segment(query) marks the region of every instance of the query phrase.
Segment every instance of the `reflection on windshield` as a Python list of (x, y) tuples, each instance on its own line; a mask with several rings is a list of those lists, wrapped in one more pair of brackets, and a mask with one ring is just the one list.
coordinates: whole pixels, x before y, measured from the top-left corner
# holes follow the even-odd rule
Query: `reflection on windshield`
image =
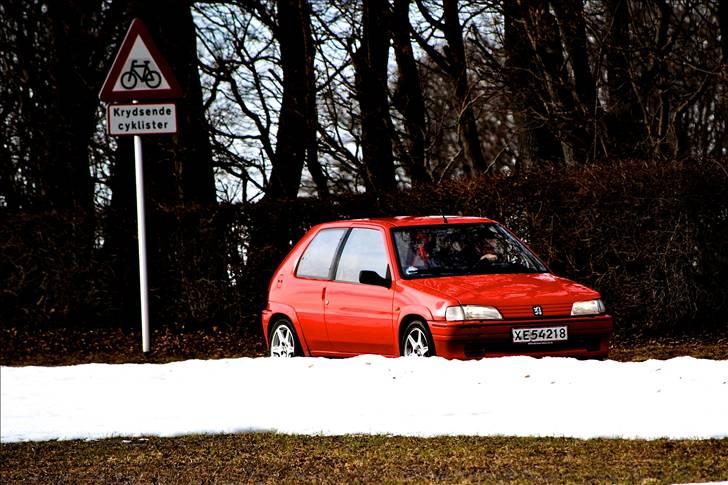
[(537, 258), (500, 226), (496, 224), (451, 224), (453, 225), (417, 226), (392, 230), (401, 273), (405, 278), (409, 278), (474, 274), (538, 273), (547, 271)]

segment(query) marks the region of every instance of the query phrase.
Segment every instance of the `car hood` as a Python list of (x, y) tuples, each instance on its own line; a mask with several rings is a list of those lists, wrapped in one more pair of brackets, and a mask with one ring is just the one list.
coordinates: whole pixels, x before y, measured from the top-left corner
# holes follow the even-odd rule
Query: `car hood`
[(456, 299), (461, 305), (473, 304), (494, 306), (499, 309), (505, 318), (518, 318), (533, 317), (533, 306), (541, 306), (544, 316), (553, 316), (570, 315), (572, 302), (600, 298), (599, 293), (575, 282), (549, 273), (539, 273), (537, 274), (518, 274), (454, 276), (405, 280), (405, 284), (421, 291), (442, 297)]

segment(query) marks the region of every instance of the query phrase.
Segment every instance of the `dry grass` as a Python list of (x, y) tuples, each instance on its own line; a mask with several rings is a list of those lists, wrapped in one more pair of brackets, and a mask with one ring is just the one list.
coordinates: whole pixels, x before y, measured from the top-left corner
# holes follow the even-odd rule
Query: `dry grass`
[(477, 482), (546, 483), (674, 483), (728, 479), (728, 440), (678, 441), (583, 440), (551, 438), (466, 437), (416, 438), (372, 436), (312, 437), (267, 434), (219, 435), (175, 438), (116, 439), (88, 442), (81, 441), (8, 444), (0, 446), (0, 470), (3, 483), (30, 482), (59, 483), (200, 483), (265, 482), (269, 483), (426, 482), (472, 483)]
[(73, 328), (47, 326), (43, 328), (20, 328), (0, 325), (0, 365), (12, 366), (29, 365), (51, 366), (90, 363), (161, 363), (191, 359), (213, 359), (262, 356), (265, 346), (262, 337), (246, 326), (217, 326), (188, 328), (167, 326), (152, 328), (151, 340), (152, 352), (145, 354), (141, 352), (141, 333), (137, 327), (124, 329), (111, 327)]
[[(237, 483), (241, 482), (294, 483), (389, 483), (398, 482), (501, 483), (671, 483), (728, 480), (728, 439), (691, 441), (583, 440), (553, 438), (473, 437), (443, 437), (427, 439), (377, 436), (316, 437), (265, 434), (242, 434), (169, 438), (127, 439), (1, 444), (0, 449), (0, 483)], [(137, 333), (102, 329), (70, 332), (66, 329), (31, 334), (4, 327), (0, 329), (1, 365), (66, 365), (87, 362), (164, 362), (193, 358), (239, 357), (261, 355), (263, 347), (259, 338), (234, 328), (176, 331), (156, 331), (154, 353), (142, 356)], [(694, 338), (624, 341), (615, 341), (610, 358), (623, 361), (669, 358), (685, 354), (699, 358), (728, 359), (728, 338), (721, 336)]]
[(642, 339), (625, 342), (617, 340), (612, 346), (609, 358), (618, 361), (642, 361), (650, 359), (664, 360), (681, 356), (688, 356), (705, 359), (728, 360), (728, 337), (724, 336), (706, 335), (701, 337), (665, 338)]
[[(70, 365), (95, 362), (112, 363), (160, 363), (190, 359), (210, 359), (265, 356), (265, 345), (255, 323), (249, 325), (197, 327), (191, 328), (166, 326), (152, 329), (152, 352), (144, 355), (141, 351), (141, 336), (138, 328), (73, 328), (57, 327), (35, 328), (18, 328), (0, 325), (0, 365)], [(649, 359), (666, 359), (685, 355), (694, 357), (723, 360), (728, 359), (728, 332), (688, 337), (650, 339), (645, 337), (629, 340), (618, 338), (612, 343), (610, 359), (621, 361), (639, 361)]]

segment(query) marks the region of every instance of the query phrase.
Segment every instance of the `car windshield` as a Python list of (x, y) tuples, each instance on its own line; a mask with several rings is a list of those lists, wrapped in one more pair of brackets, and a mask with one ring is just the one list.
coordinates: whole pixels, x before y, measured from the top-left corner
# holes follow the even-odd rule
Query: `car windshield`
[(430, 226), (416, 226), (394, 229), (393, 236), (401, 275), (405, 278), (413, 278), (483, 274), (534, 273), (548, 272), (543, 264), (515, 238), (498, 224), (457, 224)]

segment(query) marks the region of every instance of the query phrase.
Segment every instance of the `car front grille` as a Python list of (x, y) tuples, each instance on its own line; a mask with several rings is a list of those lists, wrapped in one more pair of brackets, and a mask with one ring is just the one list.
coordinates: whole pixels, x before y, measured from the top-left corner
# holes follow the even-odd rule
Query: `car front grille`
[[(572, 305), (571, 303), (562, 303), (548, 304), (521, 305), (499, 305), (498, 308), (505, 319), (513, 319), (534, 318), (534, 316), (539, 316), (544, 318), (570, 316)], [(535, 315), (533, 308), (537, 306), (541, 308), (542, 314), (540, 315)]]

